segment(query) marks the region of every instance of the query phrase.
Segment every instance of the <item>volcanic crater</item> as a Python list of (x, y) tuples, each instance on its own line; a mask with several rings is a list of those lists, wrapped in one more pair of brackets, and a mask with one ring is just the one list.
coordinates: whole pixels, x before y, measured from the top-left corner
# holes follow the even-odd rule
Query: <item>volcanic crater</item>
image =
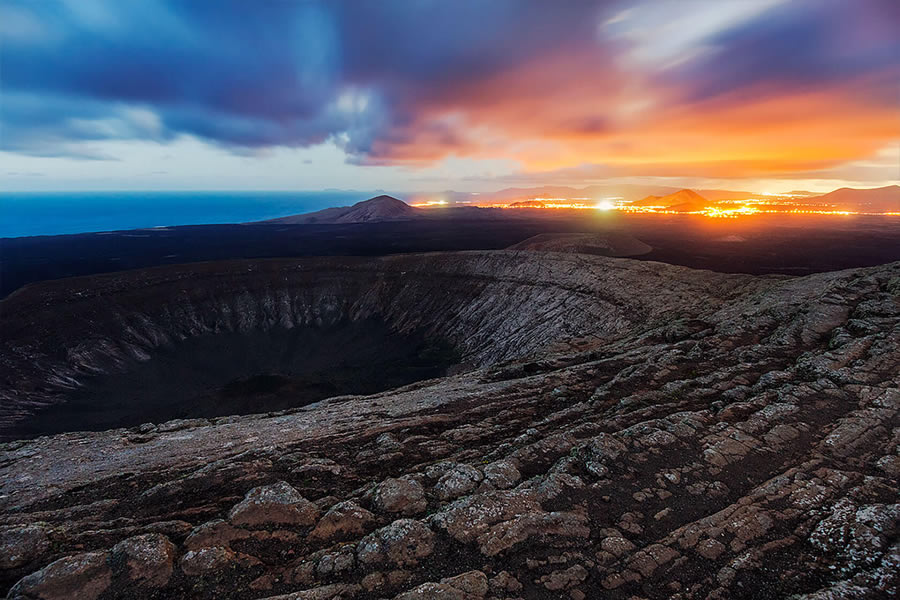
[(7, 442), (0, 446), (0, 581), (15, 599), (85, 598), (418, 599), (680, 598), (895, 598), (900, 557), (900, 457), (900, 263), (799, 277), (723, 274), (649, 262), (580, 254), (531, 250), (434, 253), (373, 258), (246, 260), (165, 267), (32, 284), (0, 303), (0, 419)]
[[(571, 256), (553, 261), (533, 261), (517, 252), (480, 254), (476, 252), (363, 259), (343, 258), (218, 262), (52, 282), (24, 289), (5, 301), (1, 330), (9, 345), (2, 354), (6, 384), (0, 395), (0, 434), (15, 438), (68, 431), (109, 429), (177, 419), (260, 413), (299, 407), (332, 396), (376, 393), (424, 379), (533, 354), (549, 346), (617, 334), (661, 312), (642, 300), (577, 288), (581, 263)], [(685, 277), (671, 284), (671, 293), (704, 294)], [(634, 290), (633, 273), (622, 271)]]

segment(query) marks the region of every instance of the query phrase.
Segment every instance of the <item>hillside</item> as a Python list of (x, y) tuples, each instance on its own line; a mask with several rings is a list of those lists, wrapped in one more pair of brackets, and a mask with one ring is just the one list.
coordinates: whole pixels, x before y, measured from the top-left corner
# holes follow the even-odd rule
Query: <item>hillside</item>
[(826, 194), (808, 199), (808, 202), (813, 203), (819, 202), (831, 205), (838, 209), (859, 212), (900, 212), (900, 186), (896, 185), (886, 186), (887, 187), (864, 189), (842, 188)]
[(417, 217), (420, 211), (393, 197), (386, 195), (382, 195), (355, 204), (351, 206), (330, 208), (310, 213), (295, 215), (263, 221), (259, 223), (280, 224), (325, 224), (364, 223), (386, 221), (408, 220)]
[(634, 203), (633, 206), (656, 206), (663, 207), (667, 210), (679, 212), (694, 212), (702, 210), (710, 204), (708, 200), (693, 190), (687, 189), (682, 189), (677, 192), (663, 196), (650, 195)]

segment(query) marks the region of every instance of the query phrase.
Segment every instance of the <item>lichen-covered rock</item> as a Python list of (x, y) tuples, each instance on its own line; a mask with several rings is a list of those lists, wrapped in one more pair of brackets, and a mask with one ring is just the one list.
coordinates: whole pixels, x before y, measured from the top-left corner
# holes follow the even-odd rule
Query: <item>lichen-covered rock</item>
[(710, 560), (714, 560), (718, 558), (726, 551), (726, 547), (720, 542), (713, 539), (708, 539), (696, 545), (696, 550), (699, 555)]
[(309, 535), (310, 539), (327, 540), (340, 540), (365, 534), (375, 522), (375, 516), (370, 512), (352, 501), (345, 501), (336, 504), (327, 511)]
[(624, 538), (619, 536), (611, 536), (603, 539), (600, 545), (603, 550), (610, 553), (616, 557), (620, 557), (629, 553), (635, 549), (635, 544)]
[(187, 552), (180, 560), (179, 565), (183, 572), (188, 576), (200, 575), (219, 570), (223, 570), (232, 564), (236, 557), (235, 553), (229, 549), (219, 546), (213, 547), (204, 547), (198, 550), (192, 550)]
[(197, 550), (188, 551), (179, 561), (180, 568), (187, 576), (200, 576), (213, 574), (232, 569), (244, 569), (259, 565), (260, 561), (251, 556), (233, 551), (223, 547), (208, 547)]
[(616, 460), (621, 454), (627, 450), (627, 446), (611, 434), (601, 433), (593, 438), (585, 448), (585, 465), (587, 470), (598, 477), (605, 477), (609, 471), (609, 464)]
[(0, 529), (0, 569), (11, 569), (25, 565), (39, 556), (49, 548), (49, 540), (43, 527), (35, 525), (26, 525), (24, 526), (16, 526)]
[(249, 538), (252, 534), (245, 529), (235, 526), (228, 522), (221, 519), (215, 519), (215, 520), (204, 523), (194, 528), (185, 540), (184, 545), (187, 550), (194, 550), (202, 548), (219, 546), (224, 547), (230, 547), (230, 544), (235, 541)]
[(478, 538), (479, 549), (485, 556), (494, 556), (528, 540), (558, 547), (578, 544), (590, 536), (590, 530), (587, 519), (582, 515), (570, 512), (554, 512), (550, 513), (534, 513), (522, 515), (496, 525)]
[(359, 586), (352, 584), (331, 584), (291, 593), (274, 596), (268, 596), (260, 600), (350, 600), (357, 597), (359, 590)]
[(270, 485), (254, 488), (248, 492), (244, 499), (229, 512), (229, 521), (236, 526), (252, 527), (271, 525), (294, 526), (308, 526), (314, 523), (318, 515), (317, 507), (286, 482), (281, 481)]
[(426, 583), (406, 592), (396, 596), (395, 600), (481, 600), (485, 598), (489, 590), (487, 577), (482, 571), (471, 571), (456, 576), (442, 579), (439, 583)]
[(419, 514), (425, 510), (427, 503), (425, 497), (424, 489), (420, 483), (414, 480), (406, 478), (395, 479), (391, 478), (383, 481), (374, 488), (372, 495), (372, 502), (375, 509), (381, 512), (398, 513), (408, 516)]
[(360, 562), (365, 565), (373, 565), (385, 563), (397, 566), (415, 565), (421, 560), (431, 555), (434, 549), (435, 537), (433, 532), (424, 524), (420, 521), (409, 519), (400, 519), (370, 534), (361, 540), (357, 549), (357, 555)]
[(447, 531), (449, 535), (461, 542), (469, 542), (478, 538), (489, 530), (495, 524), (513, 519), (521, 515), (542, 513), (542, 508), (531, 492), (513, 491), (491, 492), (469, 496), (454, 502), (432, 517), (432, 522), (438, 527)]
[(490, 580), (489, 585), (490, 589), (498, 596), (507, 593), (520, 591), (523, 587), (521, 583), (508, 571), (502, 571)]
[(106, 552), (92, 552), (63, 558), (20, 580), (9, 593), (10, 600), (67, 600), (75, 598), (82, 600), (95, 600), (109, 588), (112, 580), (112, 571), (108, 563), (108, 556)]
[(810, 543), (824, 551), (839, 557), (844, 560), (843, 573), (874, 565), (880, 559), (888, 547), (888, 540), (900, 533), (900, 504), (885, 505), (881, 504), (859, 506), (847, 498), (843, 498), (834, 507), (831, 515), (819, 522), (809, 537)]
[(587, 578), (589, 573), (582, 565), (577, 564), (564, 570), (556, 570), (547, 575), (541, 577), (540, 582), (546, 589), (553, 591), (568, 589), (579, 584)]
[(131, 583), (150, 587), (162, 587), (167, 584), (174, 570), (175, 546), (162, 534), (145, 534), (127, 539), (114, 546), (110, 552), (112, 562), (124, 562), (124, 574)]
[(521, 479), (521, 474), (513, 461), (504, 459), (492, 462), (483, 468), (484, 478), (485, 483), (496, 489), (507, 489), (516, 485)]
[(315, 570), (318, 578), (326, 578), (343, 574), (352, 571), (356, 565), (356, 558), (352, 546), (346, 546), (334, 552), (328, 552), (323, 555), (316, 564)]
[(449, 500), (454, 499), (473, 491), (484, 478), (484, 476), (477, 468), (464, 464), (458, 464), (449, 469), (443, 474), (435, 485), (435, 492), (441, 500)]

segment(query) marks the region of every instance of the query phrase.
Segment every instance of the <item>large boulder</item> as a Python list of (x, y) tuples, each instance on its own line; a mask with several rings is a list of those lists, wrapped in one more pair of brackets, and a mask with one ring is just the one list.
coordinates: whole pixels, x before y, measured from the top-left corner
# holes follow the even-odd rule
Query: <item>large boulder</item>
[(357, 550), (357, 556), (361, 564), (368, 566), (385, 563), (400, 566), (415, 565), (422, 559), (432, 554), (434, 547), (434, 533), (425, 525), (419, 521), (411, 519), (399, 519), (387, 526), (377, 530), (360, 541)]
[(175, 546), (163, 534), (146, 534), (129, 538), (115, 545), (111, 550), (112, 563), (124, 563), (125, 576), (134, 584), (152, 587), (161, 587), (167, 584), (173, 572), (175, 553)]
[(370, 529), (375, 521), (375, 516), (370, 512), (352, 501), (348, 500), (334, 505), (320, 520), (309, 536), (313, 539), (324, 540), (339, 540), (363, 534)]
[(498, 491), (479, 494), (457, 500), (432, 517), (433, 524), (444, 530), (451, 536), (461, 542), (470, 542), (484, 534), (493, 526), (525, 514), (543, 514), (542, 508), (531, 491), (513, 491)]
[(451, 500), (472, 492), (477, 488), (480, 483), (485, 477), (477, 468), (464, 464), (457, 464), (448, 470), (443, 474), (435, 485), (435, 492), (441, 500)]
[(70, 600), (74, 598), (81, 600), (94, 600), (109, 588), (112, 580), (112, 571), (108, 563), (108, 554), (104, 552), (90, 552), (62, 558), (48, 565), (42, 569), (23, 578), (11, 589), (8, 598), (12, 600)]
[(414, 480), (405, 478), (395, 479), (391, 478), (383, 481), (374, 488), (372, 496), (372, 502), (375, 509), (382, 512), (395, 513), (400, 513), (407, 516), (411, 516), (423, 512), (426, 507), (426, 502), (424, 490), (421, 484)]
[(485, 483), (496, 489), (507, 489), (516, 485), (521, 479), (521, 475), (514, 461), (505, 459), (502, 459), (486, 465), (483, 469)]
[(184, 542), (184, 547), (188, 550), (196, 550), (202, 548), (219, 546), (229, 547), (233, 542), (251, 537), (252, 532), (242, 528), (236, 527), (228, 522), (221, 519), (217, 519), (202, 524), (194, 528)]
[(248, 527), (279, 526), (308, 526), (314, 524), (318, 515), (318, 509), (314, 504), (305, 498), (294, 488), (284, 481), (280, 481), (270, 485), (254, 488), (247, 493), (244, 499), (229, 512), (229, 519), (233, 525)]
[(359, 590), (359, 586), (354, 584), (330, 584), (296, 592), (274, 596), (267, 597), (261, 600), (348, 600), (356, 597)]
[(452, 577), (442, 579), (439, 583), (428, 582), (395, 597), (395, 600), (481, 600), (485, 598), (489, 590), (487, 577), (483, 572), (475, 570)]
[(229, 570), (250, 568), (261, 564), (260, 561), (251, 556), (233, 551), (223, 547), (210, 547), (197, 550), (188, 551), (181, 559), (179, 564), (183, 572), (189, 576), (201, 576)]
[(556, 547), (560, 547), (574, 545), (588, 539), (591, 534), (587, 519), (583, 515), (572, 512), (552, 512), (550, 513), (534, 513), (519, 516), (511, 520), (500, 523), (478, 538), (479, 549), (485, 556), (494, 556), (527, 541), (531, 543), (537, 542)]

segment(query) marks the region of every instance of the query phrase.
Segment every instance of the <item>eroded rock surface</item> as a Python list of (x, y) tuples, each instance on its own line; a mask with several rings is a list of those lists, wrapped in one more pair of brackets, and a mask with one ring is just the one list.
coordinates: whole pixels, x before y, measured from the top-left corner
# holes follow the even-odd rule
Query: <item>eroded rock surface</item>
[[(71, 433), (3, 444), (0, 459), (0, 573), (11, 598), (93, 598), (466, 599), (619, 598), (625, 599), (896, 598), (900, 568), (900, 510), (897, 480), (900, 448), (900, 263), (793, 279), (721, 275), (646, 263), (574, 255), (500, 252), (390, 259), (392, 281), (418, 269), (475, 278), (467, 302), (459, 302), (448, 326), (471, 334), (465, 343), (477, 368), (373, 396), (333, 398), (301, 409), (265, 415), (177, 421), (95, 433)], [(386, 310), (360, 301), (353, 311)], [(404, 299), (423, 309), (410, 286)], [(276, 301), (266, 318), (280, 318)]]
[(229, 513), (228, 519), (233, 525), (252, 528), (270, 526), (306, 526), (314, 524), (319, 511), (314, 504), (305, 498), (294, 488), (283, 480), (270, 485), (258, 487), (249, 491), (243, 501), (236, 505)]

